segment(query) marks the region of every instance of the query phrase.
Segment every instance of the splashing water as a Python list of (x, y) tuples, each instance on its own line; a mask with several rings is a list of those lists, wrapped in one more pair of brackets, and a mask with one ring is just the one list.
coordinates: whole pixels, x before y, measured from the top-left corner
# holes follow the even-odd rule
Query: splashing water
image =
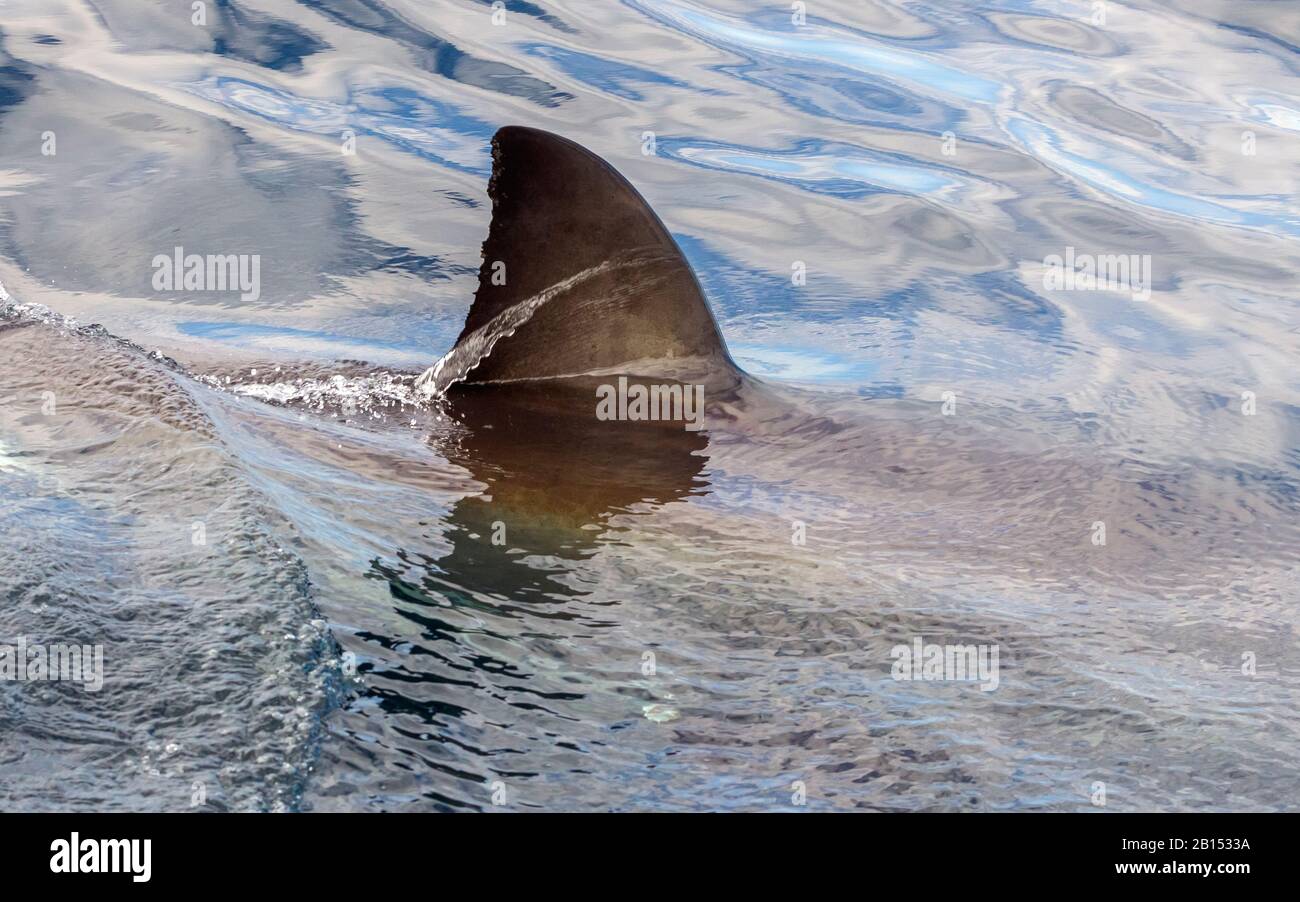
[(281, 382), (272, 377), (269, 381), (237, 381), (236, 377), (207, 374), (197, 375), (198, 381), (210, 387), (275, 405), (301, 407), (318, 412), (338, 411), (350, 416), (365, 415), (373, 419), (382, 419), (393, 414), (426, 408), (428, 397), (413, 388), (414, 375), (381, 372), (354, 376), (334, 374), (319, 377), (301, 376)]
[(586, 269), (517, 304), (508, 307), (457, 344), (416, 380), (415, 391), (429, 398), (442, 397), (451, 386), (465, 379), (472, 370), (491, 355), (493, 349), (500, 340), (512, 336), (545, 304), (589, 280), (609, 272), (632, 267), (634, 263), (623, 261), (606, 261), (596, 266)]

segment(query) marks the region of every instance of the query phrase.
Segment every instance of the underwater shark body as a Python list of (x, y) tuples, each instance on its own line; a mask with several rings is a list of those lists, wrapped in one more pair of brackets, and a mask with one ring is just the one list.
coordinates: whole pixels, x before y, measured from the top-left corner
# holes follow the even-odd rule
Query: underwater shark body
[[(605, 161), (566, 137), (510, 125), (492, 139), (491, 220), (473, 302), (455, 345), (426, 371), (395, 374), (276, 361), (255, 380), (182, 362), (13, 299), (0, 310), (0, 533), (6, 550), (0, 635), (104, 645), (104, 688), (93, 695), (52, 683), (3, 697), (6, 790), (32, 807), (194, 808), (317, 810), (363, 806), (381, 810), (490, 808), (498, 783), (525, 809), (636, 807), (770, 809), (788, 805), (792, 780), (807, 784), (810, 806), (886, 810), (1085, 806), (1094, 781), (1109, 780), (1117, 806), (1141, 807), (1179, 797), (1222, 808), (1296, 795), (1240, 763), (1260, 756), (1261, 736), (1284, 730), (1299, 698), (1294, 684), (1216, 679), (1206, 704), (1206, 665), (1228, 644), (1288, 669), (1297, 501), (1260, 483), (1247, 498), (1228, 475), (1172, 465), (1162, 472), (1035, 428), (1033, 414), (971, 405), (952, 417), (933, 398), (866, 398), (755, 379), (735, 364), (697, 278), (670, 233), (633, 186)], [(892, 651), (930, 642), (1000, 648), (998, 687), (898, 679)], [(1232, 709), (1255, 710), (1261, 734), (1235, 729)], [(1163, 760), (1134, 774), (1127, 765), (1155, 747)], [(1195, 736), (1176, 729), (1191, 713), (1201, 720)]]

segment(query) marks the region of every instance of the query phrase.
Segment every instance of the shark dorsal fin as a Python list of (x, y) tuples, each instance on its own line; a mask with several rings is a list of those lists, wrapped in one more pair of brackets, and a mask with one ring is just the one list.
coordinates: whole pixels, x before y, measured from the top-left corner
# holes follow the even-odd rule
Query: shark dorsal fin
[(731, 365), (715, 321), (695, 277), (669, 232), (633, 187), (604, 160), (570, 140), (533, 128), (511, 126), (500, 129), (493, 139), (493, 172), (489, 186), (493, 213), (474, 301), (454, 352), (463, 351), (464, 382), (478, 383), (566, 376), (596, 372), (637, 372), (665, 361), (682, 371)]

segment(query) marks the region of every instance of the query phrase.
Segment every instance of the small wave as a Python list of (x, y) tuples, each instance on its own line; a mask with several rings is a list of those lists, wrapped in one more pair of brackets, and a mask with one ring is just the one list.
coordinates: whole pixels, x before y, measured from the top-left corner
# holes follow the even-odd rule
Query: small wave
[[(427, 408), (429, 400), (414, 388), (414, 374), (381, 372), (352, 376), (337, 374), (266, 381), (236, 381), (235, 377), (207, 374), (194, 376), (197, 381), (210, 388), (235, 394), (278, 406), (298, 406), (319, 412), (340, 412), (349, 417), (365, 416), (371, 419), (387, 419), (390, 415)], [(258, 375), (258, 369), (248, 372), (254, 380)], [(278, 366), (274, 372), (278, 375), (283, 371)]]
[(91, 805), (100, 810), (291, 810), (298, 807), (319, 748), (324, 714), (334, 705), (340, 661), (333, 637), (320, 613), (305, 562), (292, 549), (297, 537), (279, 510), (253, 487), (175, 361), (36, 305), (18, 304), (0, 286), (0, 498), (0, 544), (0, 642), (65, 643), (102, 649), (102, 692), (63, 682), (0, 682), (0, 717), (12, 742), (0, 787), (33, 811)]

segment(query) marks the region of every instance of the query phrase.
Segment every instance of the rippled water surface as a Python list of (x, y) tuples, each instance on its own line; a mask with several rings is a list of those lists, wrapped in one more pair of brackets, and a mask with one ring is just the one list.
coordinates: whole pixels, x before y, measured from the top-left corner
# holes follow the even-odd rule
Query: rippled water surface
[[(892, 3), (808, 0), (804, 22), (788, 3), (342, 0), (209, 0), (200, 25), (188, 0), (0, 1), (0, 278), (10, 298), (0, 324), (0, 639), (103, 644), (105, 688), (0, 681), (0, 802), (10, 808), (403, 810), (776, 809), (792, 807), (886, 810), (1092, 809), (1101, 782), (1109, 809), (1285, 809), (1300, 799), (1298, 552), (1300, 548), (1300, 203), (1300, 7), (1283, 3)], [(737, 363), (762, 380), (694, 432), (642, 445), (623, 432), (561, 429), (522, 414), (511, 426), (419, 399), (413, 381), (455, 342), (473, 294), (489, 217), (490, 136), (507, 123), (563, 133), (611, 161), (653, 205), (695, 269)], [(997, 646), (999, 684), (893, 680), (891, 648), (916, 640)], [(259, 292), (156, 290), (152, 260), (174, 250), (260, 256)], [(1070, 254), (1149, 256), (1150, 281), (1120, 290), (1061, 290), (1044, 279), (1049, 259)]]

